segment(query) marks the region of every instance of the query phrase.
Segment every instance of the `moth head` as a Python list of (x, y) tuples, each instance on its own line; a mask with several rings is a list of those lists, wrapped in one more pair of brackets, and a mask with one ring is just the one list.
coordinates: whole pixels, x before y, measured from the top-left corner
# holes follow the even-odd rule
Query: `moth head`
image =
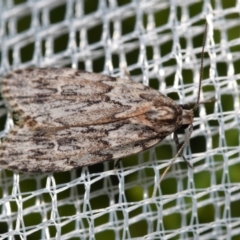
[(184, 129), (189, 128), (187, 127), (193, 123), (193, 117), (194, 117), (192, 109), (191, 110), (183, 109), (182, 118), (182, 124), (181, 128)]

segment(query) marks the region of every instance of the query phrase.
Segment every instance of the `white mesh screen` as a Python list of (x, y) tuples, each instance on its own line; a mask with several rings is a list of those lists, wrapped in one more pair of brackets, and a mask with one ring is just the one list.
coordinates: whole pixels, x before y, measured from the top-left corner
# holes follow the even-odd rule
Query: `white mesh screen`
[[(204, 61), (204, 71), (201, 101), (215, 97), (217, 102), (201, 104), (195, 115), (194, 130), (190, 143), (184, 150), (185, 157), (194, 165), (194, 169), (189, 169), (179, 157), (158, 188), (156, 197), (151, 201), (151, 194), (163, 171), (177, 152), (175, 144), (170, 136), (149, 151), (123, 159), (115, 174), (113, 161), (64, 173), (50, 174), (19, 174), (4, 170), (0, 170), (0, 239), (7, 239), (240, 239), (240, 136), (239, 88), (240, 70), (240, 1), (221, 0), (209, 1), (184, 0), (180, 1), (154, 0), (106, 0), (92, 1), (76, 0), (8, 1), (0, 0), (0, 73), (2, 77), (10, 70), (32, 66), (39, 67), (51, 66), (58, 67), (70, 67), (122, 77), (126, 66), (134, 81), (139, 81), (158, 89), (180, 103), (187, 103), (196, 101), (200, 66), (200, 56), (205, 20), (209, 24)], [(6, 112), (2, 105), (1, 115), (2, 136), (7, 134), (11, 119), (6, 122)], [(184, 141), (186, 135), (180, 133), (180, 141)]]

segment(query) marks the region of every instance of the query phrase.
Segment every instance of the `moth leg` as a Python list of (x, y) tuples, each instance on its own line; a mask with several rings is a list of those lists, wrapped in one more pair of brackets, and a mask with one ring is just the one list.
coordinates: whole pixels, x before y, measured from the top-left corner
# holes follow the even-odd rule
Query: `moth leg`
[[(179, 143), (177, 132), (174, 132), (174, 137), (173, 135), (174, 142), (175, 142), (177, 147), (177, 151), (180, 151), (178, 150), (182, 147), (181, 146)], [(182, 153), (181, 151), (181, 154), (178, 156), (181, 156), (186, 163), (188, 167), (193, 168), (193, 166), (188, 162), (190, 161), (187, 161), (185, 157)]]
[(123, 68), (124, 72), (124, 73), (127, 78), (127, 79), (131, 80), (130, 72), (128, 71), (126, 67)]
[(119, 166), (119, 164), (122, 159), (122, 158), (118, 159), (117, 159), (114, 165), (114, 172), (116, 176), (116, 171)]
[(119, 166), (120, 160), (121, 162), (122, 158), (118, 159), (117, 159), (114, 165), (114, 169), (118, 168)]

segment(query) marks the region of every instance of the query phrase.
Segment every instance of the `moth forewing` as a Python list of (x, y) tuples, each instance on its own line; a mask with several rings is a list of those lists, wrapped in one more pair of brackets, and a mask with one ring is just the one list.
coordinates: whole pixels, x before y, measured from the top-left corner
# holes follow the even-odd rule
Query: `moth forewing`
[(0, 161), (1, 167), (22, 172), (57, 172), (70, 170), (76, 168), (114, 159), (118, 159), (148, 149), (182, 126), (184, 116), (189, 114), (171, 99), (151, 88), (127, 79), (110, 77), (105, 75), (70, 69), (35, 69), (17, 70), (7, 75), (2, 82), (2, 91), (4, 99), (10, 111), (16, 112), (19, 116), (19, 125), (14, 128), (3, 143), (0, 150)]

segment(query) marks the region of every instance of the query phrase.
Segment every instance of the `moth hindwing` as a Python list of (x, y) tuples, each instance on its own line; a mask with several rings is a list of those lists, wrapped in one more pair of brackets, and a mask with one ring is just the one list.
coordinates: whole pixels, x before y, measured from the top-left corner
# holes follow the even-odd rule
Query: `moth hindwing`
[(67, 171), (79, 167), (86, 166), (105, 161), (122, 158), (150, 148), (159, 142), (182, 126), (191, 125), (193, 121), (193, 111), (184, 109), (169, 98), (155, 90), (129, 79), (111, 77), (105, 75), (70, 69), (43, 68), (41, 69), (31, 69), (19, 70), (9, 73), (2, 81), (2, 93), (9, 111), (16, 112), (19, 117), (18, 126), (14, 127), (3, 143), (0, 150), (0, 164), (2, 168), (23, 172), (54, 172)]

